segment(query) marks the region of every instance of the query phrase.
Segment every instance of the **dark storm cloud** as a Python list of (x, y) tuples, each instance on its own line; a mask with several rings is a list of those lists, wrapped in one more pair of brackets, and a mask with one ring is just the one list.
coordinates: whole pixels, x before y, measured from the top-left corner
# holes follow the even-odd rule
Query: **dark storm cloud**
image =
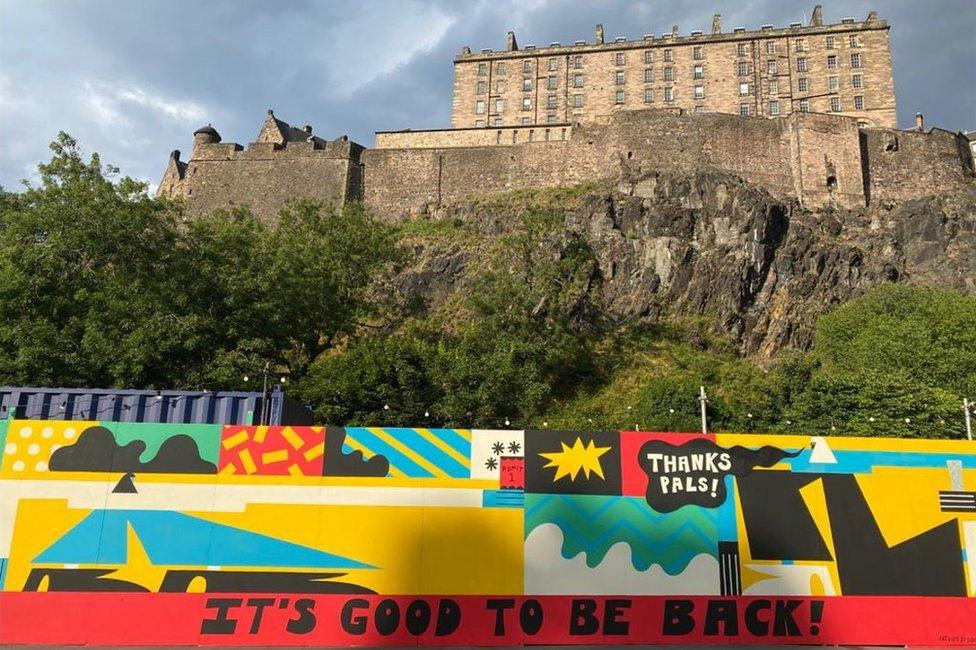
[[(12, 189), (49, 155), (45, 145), (62, 129), (74, 135), (87, 151), (96, 151), (127, 174), (154, 183), (160, 178), (170, 149), (188, 150), (194, 128), (211, 121), (227, 141), (250, 142), (269, 107), (292, 124), (312, 123), (318, 135), (331, 139), (343, 133), (368, 146), (375, 130), (448, 126), (450, 118), (453, 57), (463, 44), (475, 49), (503, 47), (507, 29), (516, 30), (520, 44), (592, 40), (594, 23), (604, 23), (608, 39), (665, 33), (677, 22), (682, 33), (710, 28), (712, 12), (722, 12), (725, 28), (783, 25), (808, 18), (814, 3), (777, 0), (699, 0), (680, 2), (621, 0), (582, 3), (565, 0), (442, 1), (410, 0), (369, 0), (359, 3), (298, 0), (267, 2), (166, 0), (145, 2), (0, 0), (0, 185)], [(824, 1), (825, 20), (865, 16), (871, 8), (891, 22), (892, 51), (900, 126), (911, 126), (916, 110), (925, 113), (927, 124), (958, 130), (976, 129), (976, 56), (971, 29), (976, 20), (974, 0), (894, 1)]]

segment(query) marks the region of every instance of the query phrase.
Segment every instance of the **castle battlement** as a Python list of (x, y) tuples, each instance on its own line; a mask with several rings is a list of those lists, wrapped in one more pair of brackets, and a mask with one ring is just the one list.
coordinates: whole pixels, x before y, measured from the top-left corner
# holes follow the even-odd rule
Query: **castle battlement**
[(191, 215), (237, 204), (247, 204), (259, 214), (272, 217), (284, 202), (295, 196), (305, 196), (340, 203), (361, 198), (362, 170), (359, 157), (365, 148), (343, 136), (330, 141), (313, 135), (311, 125), (297, 128), (279, 119), (269, 110), (256, 139), (245, 148), (238, 143), (223, 143), (219, 134), (210, 124), (194, 132), (194, 143), (189, 161), (181, 162), (179, 150), (173, 151), (159, 188), (159, 194), (185, 200)]

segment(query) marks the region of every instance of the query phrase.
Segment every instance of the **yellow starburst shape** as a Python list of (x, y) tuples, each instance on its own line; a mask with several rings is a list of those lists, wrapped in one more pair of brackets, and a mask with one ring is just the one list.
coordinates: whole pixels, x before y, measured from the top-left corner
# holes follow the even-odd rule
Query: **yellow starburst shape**
[(562, 450), (558, 452), (538, 453), (550, 462), (543, 468), (555, 467), (556, 471), (553, 482), (557, 481), (564, 477), (569, 476), (571, 483), (582, 471), (588, 481), (592, 472), (601, 478), (606, 479), (599, 459), (612, 448), (608, 447), (597, 447), (591, 438), (585, 446), (578, 436), (571, 447), (564, 442), (560, 442)]

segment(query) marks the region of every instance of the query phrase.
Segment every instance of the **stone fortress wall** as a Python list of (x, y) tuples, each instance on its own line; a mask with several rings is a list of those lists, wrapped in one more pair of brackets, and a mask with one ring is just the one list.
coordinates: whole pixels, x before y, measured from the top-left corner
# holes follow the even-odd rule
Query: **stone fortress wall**
[[(224, 142), (210, 125), (196, 131), (190, 159), (184, 162), (174, 150), (159, 188), (160, 194), (184, 199), (190, 216), (245, 203), (261, 216), (272, 220), (288, 198), (309, 197), (337, 203), (360, 200), (391, 221), (434, 204), (457, 202), (506, 190), (558, 187), (597, 181), (613, 181), (650, 169), (684, 170), (715, 169), (732, 173), (782, 199), (795, 199), (807, 207), (830, 205), (856, 207), (879, 201), (910, 199), (974, 185), (973, 151), (968, 136), (939, 129), (925, 131), (919, 114), (913, 131), (883, 126), (894, 123), (894, 95), (885, 100), (885, 118), (817, 109), (788, 111), (776, 117), (758, 110), (745, 117), (729, 106), (702, 111), (681, 105), (645, 107), (577, 115), (564, 113), (562, 121), (531, 119), (492, 126), (457, 125), (458, 75), (455, 79), (455, 129), (377, 131), (374, 148), (367, 149), (344, 136), (330, 141), (312, 135), (312, 126), (292, 127), (269, 112), (254, 142), (246, 146)], [(864, 27), (871, 35), (884, 35), (884, 45), (868, 48), (868, 36), (849, 47), (877, 62), (887, 47), (888, 26), (872, 13), (865, 25), (841, 23), (840, 31)], [(519, 55), (512, 36), (507, 52), (458, 58), (455, 70), (475, 70), (485, 57), (493, 60)], [(781, 44), (789, 58), (816, 49), (809, 37), (797, 53), (796, 32)], [(891, 89), (889, 64), (887, 77), (869, 66), (865, 73), (884, 82), (880, 87)], [(812, 23), (810, 35), (820, 35), (825, 26)], [(763, 38), (778, 38), (776, 30), (763, 29)], [(716, 43), (728, 40), (717, 32)]]
[[(965, 136), (938, 129), (932, 131), (860, 128), (855, 117), (801, 112), (779, 119), (660, 110), (625, 111), (591, 123), (479, 129), (378, 133), (376, 148), (366, 149), (344, 137), (333, 141), (268, 138), (266, 129), (246, 149), (208, 133), (197, 133), (190, 161), (182, 162), (175, 151), (159, 189), (161, 194), (184, 199), (190, 216), (244, 203), (269, 220), (287, 199), (304, 196), (341, 203), (360, 199), (384, 218), (394, 220), (431, 204), (450, 203), (507, 190), (557, 187), (618, 178), (641, 170), (662, 169), (689, 171), (715, 169), (730, 172), (782, 199), (794, 198), (810, 208), (830, 204), (856, 208), (878, 200), (905, 200), (973, 184), (973, 158)], [(269, 114), (268, 121), (284, 125), (283, 132), (298, 131)]]

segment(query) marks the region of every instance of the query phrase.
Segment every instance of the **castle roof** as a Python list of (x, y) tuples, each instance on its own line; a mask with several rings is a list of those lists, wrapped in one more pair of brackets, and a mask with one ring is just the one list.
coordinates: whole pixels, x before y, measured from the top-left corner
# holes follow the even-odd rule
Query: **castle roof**
[(193, 134), (194, 136), (200, 134), (205, 134), (217, 137), (219, 139), (220, 137), (218, 132), (209, 124), (204, 126), (197, 129)]
[(327, 142), (325, 140), (312, 135), (312, 126), (307, 126), (303, 128), (294, 127), (274, 116), (273, 111), (269, 109), (267, 117), (257, 137), (255, 142), (273, 142), (279, 144), (291, 142), (302, 142), (311, 141), (321, 145)]

